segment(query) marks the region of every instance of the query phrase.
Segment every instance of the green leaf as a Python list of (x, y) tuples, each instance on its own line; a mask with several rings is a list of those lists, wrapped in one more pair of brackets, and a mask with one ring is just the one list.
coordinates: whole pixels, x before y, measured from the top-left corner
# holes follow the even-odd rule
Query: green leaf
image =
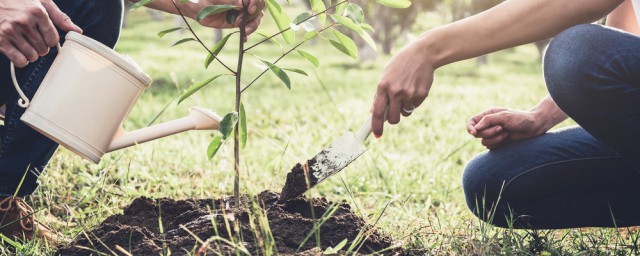
[(300, 69), (290, 68), (285, 68), (283, 69), (289, 71), (303, 75), (308, 77), (308, 74), (304, 71)]
[(246, 114), (245, 109), (243, 103), (240, 103), (239, 124), (239, 143), (242, 149), (244, 149), (246, 145), (247, 141), (247, 131)]
[(315, 66), (315, 67), (319, 67), (319, 60), (313, 55), (307, 52), (300, 50), (298, 50), (298, 53), (305, 58)]
[(181, 29), (185, 29), (185, 27), (175, 27), (173, 28), (161, 31), (156, 35), (160, 38), (161, 38), (167, 34)]
[(136, 9), (152, 2), (154, 0), (142, 0), (134, 4), (130, 7), (130, 11), (132, 11)]
[(371, 32), (375, 32), (375, 30), (371, 25), (364, 23), (360, 23), (362, 24), (359, 24), (363, 30), (367, 30)]
[(304, 37), (305, 41), (306, 39), (307, 41), (312, 39), (318, 36), (319, 34), (319, 32), (317, 31), (311, 31), (307, 33), (306, 33)]
[(288, 44), (293, 44), (295, 41), (295, 35), (294, 31), (290, 30), (290, 25), (291, 21), (287, 14), (276, 0), (266, 0), (266, 4), (270, 13), (272, 17), (276, 23), (280, 31), (284, 31), (282, 35)]
[(348, 6), (348, 1), (346, 1), (336, 6), (334, 10), (334, 15), (342, 16), (346, 10)]
[(230, 10), (226, 12), (226, 20), (227, 24), (231, 25), (235, 23), (236, 20), (240, 13), (238, 10)]
[(353, 40), (342, 33), (336, 30), (333, 30), (334, 34), (338, 40), (339, 41), (330, 40), (330, 43), (336, 48), (342, 52), (350, 56), (355, 59), (359, 58), (358, 57), (358, 50), (356, 45)]
[(285, 71), (284, 71), (279, 67), (267, 61), (262, 60), (263, 63), (267, 65), (270, 70), (278, 76), (282, 82), (286, 85), (288, 89), (291, 89), (291, 82), (289, 77), (286, 73)]
[(360, 35), (367, 44), (375, 51), (377, 51), (377, 45), (375, 41), (373, 39), (367, 32), (363, 31), (364, 32)]
[(225, 4), (223, 5), (211, 5), (204, 8), (200, 11), (196, 17), (196, 19), (198, 22), (210, 15), (213, 15), (225, 12), (230, 10), (234, 10), (238, 7), (234, 5)]
[(311, 17), (311, 14), (307, 13), (309, 12), (304, 12), (296, 17), (292, 22), (294, 24), (299, 24), (306, 20), (310, 17)]
[(193, 41), (197, 41), (193, 38), (185, 38), (183, 39), (182, 39), (172, 44), (171, 47), (175, 46), (188, 42)]
[(332, 15), (331, 17), (340, 24), (349, 29), (355, 32), (359, 35), (361, 35), (363, 32), (362, 28), (357, 24), (355, 23), (350, 19), (346, 17), (342, 16), (338, 16)]
[(231, 112), (226, 115), (225, 116), (220, 123), (220, 127), (219, 131), (222, 133), (222, 139), (226, 140), (233, 131), (234, 126), (235, 126), (238, 120), (238, 113), (235, 112)]
[(353, 3), (349, 3), (347, 10), (347, 13), (348, 17), (352, 19), (355, 23), (360, 23), (364, 22), (364, 18), (365, 18), (363, 9), (358, 5)]
[[(325, 11), (326, 7), (323, 1), (321, 0), (309, 0), (311, 8), (316, 14)], [(317, 16), (319, 24), (317, 24), (321, 27), (325, 24), (326, 20), (326, 14), (322, 13), (324, 14), (320, 14)]]
[(207, 149), (207, 155), (209, 159), (212, 159), (216, 154), (222, 144), (222, 136), (220, 135), (216, 135), (210, 143)]
[(407, 0), (374, 0), (377, 2), (385, 6), (393, 8), (406, 8), (410, 6), (411, 6), (411, 1)]
[(232, 35), (237, 32), (235, 32), (227, 35), (222, 39), (211, 49), (211, 53), (208, 54), (206, 59), (205, 62), (205, 69), (208, 68), (208, 67), (214, 59), (214, 56), (217, 56), (221, 51), (226, 44), (231, 35)]
[(183, 93), (178, 102), (178, 104), (179, 104), (186, 99), (192, 95), (196, 92), (203, 88), (213, 81), (223, 75), (217, 75), (215, 76), (207, 79), (197, 83), (191, 86)]
[(266, 31), (259, 29), (255, 32), (255, 33), (267, 39), (274, 44), (278, 46), (282, 49), (283, 48), (281, 44), (273, 37), (266, 32)]

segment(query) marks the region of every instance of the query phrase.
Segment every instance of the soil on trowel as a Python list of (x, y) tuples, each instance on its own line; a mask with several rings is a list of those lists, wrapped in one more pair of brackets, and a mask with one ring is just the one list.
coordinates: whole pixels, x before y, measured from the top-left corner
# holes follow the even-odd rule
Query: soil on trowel
[(315, 159), (311, 159), (304, 164), (297, 163), (291, 171), (287, 175), (286, 179), (285, 184), (281, 192), (279, 201), (281, 202), (297, 197), (301, 195), (309, 189), (317, 184), (318, 180), (314, 174), (315, 170), (311, 167), (315, 164)]
[[(233, 198), (215, 199), (198, 199), (176, 200), (166, 198), (154, 199), (143, 197), (135, 199), (122, 213), (109, 217), (94, 230), (86, 232), (66, 247), (57, 252), (62, 255), (86, 255), (102, 253), (113, 255), (164, 255), (170, 250), (171, 255), (266, 255), (265, 248), (271, 248), (274, 255), (319, 255), (330, 247), (335, 247), (345, 240), (349, 243), (338, 254), (345, 253), (355, 240), (358, 254), (380, 253), (386, 255), (404, 254), (399, 248), (391, 248), (394, 244), (390, 237), (369, 225), (360, 217), (352, 212), (348, 204), (332, 203), (323, 198), (308, 199), (303, 196), (283, 202), (278, 202), (279, 194), (271, 191), (265, 191), (252, 198), (243, 196), (241, 207), (234, 207)], [(363, 238), (357, 243), (357, 237)]]

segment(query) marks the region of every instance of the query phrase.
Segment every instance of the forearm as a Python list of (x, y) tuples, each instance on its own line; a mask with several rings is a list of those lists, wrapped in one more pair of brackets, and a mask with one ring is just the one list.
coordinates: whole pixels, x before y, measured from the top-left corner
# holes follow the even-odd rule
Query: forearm
[(633, 34), (640, 35), (640, 28), (635, 15), (631, 0), (626, 0), (607, 16), (606, 25), (612, 27), (620, 29), (628, 32)]
[(540, 125), (540, 130), (547, 131), (556, 125), (567, 119), (568, 117), (557, 105), (553, 99), (549, 96), (547, 96), (543, 99), (533, 108), (530, 111), (534, 116), (537, 124)]
[(428, 57), (434, 68), (458, 61), (478, 56), (499, 50), (551, 37), (567, 28), (578, 24), (592, 22), (604, 16), (619, 5), (623, 0), (512, 0), (506, 1), (491, 9), (473, 16), (427, 32), (422, 35), (417, 43), (423, 51), (424, 56)]

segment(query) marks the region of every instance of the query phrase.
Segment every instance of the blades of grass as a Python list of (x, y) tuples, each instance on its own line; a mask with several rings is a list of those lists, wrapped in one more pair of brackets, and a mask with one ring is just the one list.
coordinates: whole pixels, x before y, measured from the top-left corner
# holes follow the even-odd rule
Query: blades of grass
[(5, 242), (9, 244), (19, 250), (22, 250), (23, 248), (22, 244), (13, 240), (1, 233), (0, 234), (0, 239), (3, 243)]
[(326, 211), (324, 215), (323, 215), (319, 224), (318, 225), (314, 225), (314, 227), (307, 235), (303, 241), (298, 247), (296, 250), (296, 254), (302, 248), (311, 237), (315, 235), (316, 229), (318, 229), (335, 213), (339, 206), (339, 202), (335, 202), (329, 207), (330, 211)]
[(153, 117), (151, 121), (147, 123), (147, 126), (150, 126), (154, 124), (158, 119), (161, 115), (163, 115), (170, 105), (181, 96), (177, 96), (173, 98)]
[(126, 255), (124, 256), (133, 256), (133, 255), (123, 248), (121, 246), (117, 245), (116, 246), (116, 250), (124, 254)]

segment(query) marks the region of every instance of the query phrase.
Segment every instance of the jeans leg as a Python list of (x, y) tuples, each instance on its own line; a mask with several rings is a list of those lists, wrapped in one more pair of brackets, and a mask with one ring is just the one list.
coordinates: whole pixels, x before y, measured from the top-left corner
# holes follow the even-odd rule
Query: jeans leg
[(622, 156), (640, 171), (640, 101), (640, 37), (617, 30), (611, 29), (596, 25), (581, 25), (570, 28), (561, 33), (550, 43), (544, 62), (544, 76), (550, 93), (558, 106), (582, 127), (599, 140)]
[(484, 221), (502, 227), (548, 229), (594, 226), (605, 227), (639, 225), (640, 221), (640, 187), (636, 185), (640, 179), (640, 174), (616, 153), (579, 127), (571, 127), (526, 140), (516, 142), (482, 153), (469, 162), (463, 174), (463, 186), (468, 206), (474, 214)]
[[(11, 195), (17, 191), (19, 196), (29, 195), (35, 190), (38, 184), (37, 179), (53, 154), (58, 145), (44, 136), (35, 131), (19, 120), (25, 110), (17, 105), (18, 96), (11, 81), (9, 70), (9, 60), (4, 56), (0, 56), (0, 103), (7, 104), (6, 116), (4, 125), (0, 127), (0, 195)], [(119, 35), (123, 9), (123, 4), (121, 0), (91, 0), (63, 1), (55, 1), (59, 8), (69, 16), (71, 20), (83, 29), (84, 34), (97, 40), (110, 47), (114, 47)], [(17, 79), (22, 89), (28, 97), (32, 98), (39, 86), (56, 56), (57, 51), (54, 47), (49, 54), (24, 68), (16, 70)], [(66, 33), (59, 31), (62, 42)], [(19, 187), (20, 180), (25, 177), (23, 184)]]

